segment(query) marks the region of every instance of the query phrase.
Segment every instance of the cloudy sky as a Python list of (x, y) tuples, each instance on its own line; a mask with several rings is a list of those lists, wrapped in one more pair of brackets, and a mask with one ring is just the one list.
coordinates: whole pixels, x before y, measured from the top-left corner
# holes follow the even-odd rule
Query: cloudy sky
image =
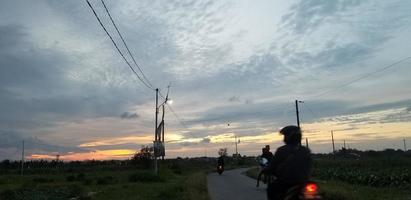
[[(106, 0), (106, 5), (139, 65), (151, 83), (165, 94), (171, 82), (170, 96), (173, 100), (172, 108), (179, 118), (166, 109), (166, 145), (168, 157), (187, 156), (216, 156), (218, 148), (227, 147), (230, 154), (234, 152), (234, 134), (240, 138), (239, 152), (248, 155), (257, 155), (266, 143), (274, 148), (281, 144), (278, 128), (295, 123), (294, 99), (304, 100), (300, 107), (302, 128), (314, 152), (331, 152), (330, 131), (334, 130), (337, 147), (341, 147), (344, 139), (351, 148), (367, 149), (403, 148), (403, 138), (411, 145), (411, 59), (403, 59), (411, 56), (411, 2), (406, 0), (365, 0), (237, 1), (214, 1), (124, 0), (120, 1)], [(21, 154), (22, 139), (26, 141), (26, 158), (53, 158), (58, 154), (65, 160), (90, 159), (126, 159), (143, 145), (149, 144), (153, 141), (155, 93), (140, 82), (119, 55), (85, 1), (44, 1), (2, 0), (0, 7), (0, 159), (18, 159)], [(100, 0), (90, 0), (102, 22), (131, 62)]]

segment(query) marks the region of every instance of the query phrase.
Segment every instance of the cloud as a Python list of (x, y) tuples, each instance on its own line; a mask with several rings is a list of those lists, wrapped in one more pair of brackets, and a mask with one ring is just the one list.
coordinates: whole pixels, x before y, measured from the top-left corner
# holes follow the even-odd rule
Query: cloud
[[(177, 135), (172, 140), (188, 144), (194, 149), (209, 142), (212, 146), (213, 137), (232, 133), (246, 137), (257, 143), (263, 140), (252, 138), (274, 131), (279, 127), (295, 123), (294, 99), (303, 99), (306, 103), (300, 107), (302, 124), (319, 123), (340, 123), (345, 132), (358, 130), (366, 127), (366, 123), (373, 127), (380, 122), (386, 126), (409, 121), (411, 95), (406, 87), (398, 87), (410, 84), (408, 63), (399, 66), (320, 98), (310, 99), (311, 95), (340, 85), (370, 71), (375, 71), (378, 66), (391, 63), (411, 50), (406, 42), (410, 34), (410, 14), (411, 3), (403, 1), (343, 1), (307, 0), (281, 4), (262, 2), (250, 4), (241, 2), (189, 1), (138, 1), (113, 2), (106, 2), (112, 15), (135, 57), (147, 76), (156, 87), (162, 88), (172, 82), (170, 96), (174, 101), (173, 107), (188, 127), (182, 128), (172, 114), (166, 111), (167, 131)], [(118, 55), (91, 12), (86, 3), (43, 1), (29, 4), (15, 1), (5, 1), (0, 8), (0, 65), (3, 69), (0, 78), (0, 131), (10, 131), (24, 134), (28, 138), (46, 138), (49, 145), (65, 143), (74, 147), (87, 144), (86, 148), (117, 149), (132, 149), (134, 144), (122, 139), (132, 136), (152, 136), (153, 106), (155, 94), (141, 85)], [(103, 22), (116, 41), (120, 41), (109, 21), (100, 2), (92, 1)], [(10, 154), (16, 147), (7, 147), (0, 156)], [(175, 142), (172, 151), (177, 152), (183, 148)], [(138, 114), (124, 111), (138, 110)], [(373, 133), (372, 129), (363, 133)], [(316, 127), (311, 130), (322, 130)]]
[(120, 115), (121, 119), (134, 119), (139, 117), (140, 116), (136, 113), (131, 113), (125, 112)]
[(49, 153), (58, 154), (64, 154), (70, 152), (87, 152), (87, 150), (83, 148), (65, 146), (53, 144), (48, 143), (43, 140), (36, 137), (26, 136), (21, 133), (10, 131), (6, 131), (0, 130), (0, 137), (2, 138), (0, 141), (0, 155), (2, 155), (5, 157), (0, 157), (1, 160), (5, 158), (10, 159), (16, 159), (17, 157), (15, 153), (11, 154), (4, 153), (8, 151), (20, 152), (22, 146), (22, 142), (24, 139), (26, 155), (46, 153), (51, 154)]
[(355, 1), (357, 0), (349, 1), (339, 0), (335, 1), (331, 1), (323, 0), (319, 1), (315, 0), (302, 0), (292, 6), (288, 14), (283, 15), (281, 22), (283, 26), (290, 27), (295, 33), (302, 34), (311, 31), (324, 23), (329, 21), (331, 17), (333, 17), (341, 13), (357, 7), (366, 1)]
[(105, 139), (94, 141), (89, 142), (80, 144), (79, 147), (92, 147), (111, 146), (115, 146), (120, 147), (117, 145), (142, 144), (146, 144), (151, 142), (152, 140), (151, 136), (128, 136), (124, 137), (117, 137), (113, 138)]
[(210, 143), (211, 139), (209, 138), (202, 138), (204, 139), (200, 142), (203, 143)]
[(240, 102), (240, 97), (238, 96), (233, 96), (229, 98), (228, 101), (231, 102)]

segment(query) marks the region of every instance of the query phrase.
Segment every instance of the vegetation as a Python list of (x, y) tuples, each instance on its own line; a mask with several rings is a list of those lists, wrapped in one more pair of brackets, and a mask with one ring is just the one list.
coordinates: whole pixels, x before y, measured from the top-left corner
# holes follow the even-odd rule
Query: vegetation
[[(217, 162), (215, 158), (180, 158), (160, 161), (160, 172), (157, 176), (153, 172), (153, 164), (150, 149), (146, 148), (141, 154), (136, 154), (131, 160), (115, 161), (117, 160), (105, 161), (97, 161), (93, 160), (78, 162), (80, 161), (68, 162), (39, 160), (26, 162), (23, 176), (20, 175), (20, 169), (21, 163), (17, 161), (10, 161), (6, 160), (0, 163), (0, 199), (23, 199), (27, 200), (48, 199), (126, 199), (136, 199), (153, 200), (168, 199), (189, 200), (193, 199), (208, 200), (208, 195), (206, 177), (207, 173), (213, 171)], [(255, 163), (254, 158), (237, 156), (238, 158), (226, 157), (226, 164), (227, 168), (234, 168), (244, 166), (249, 166)]]
[(161, 161), (160, 175), (154, 174), (151, 166), (146, 169), (147, 160), (107, 161), (94, 161), (74, 162), (62, 163), (64, 162), (31, 161), (26, 163), (25, 175), (21, 177), (19, 169), (20, 163), (18, 162), (3, 161), (0, 165), (0, 199), (73, 199), (141, 199), (148, 200), (152, 199), (156, 200), (165, 199), (197, 199), (208, 200), (208, 195), (206, 185), (206, 175), (215, 161), (212, 159), (177, 159)]
[(336, 156), (322, 155), (317, 155), (314, 164), (313, 176), (320, 179), (327, 180), (334, 180), (343, 181), (348, 183), (376, 187), (380, 187), (411, 188), (411, 170), (409, 166), (411, 166), (411, 156), (403, 151), (397, 151), (388, 149), (380, 152), (370, 151), (363, 152), (355, 150), (344, 150), (337, 152)]
[[(319, 184), (322, 195), (324, 199), (340, 200), (341, 199), (371, 199), (409, 199), (411, 187), (411, 173), (410, 169), (411, 163), (411, 156), (410, 152), (404, 152), (400, 150), (394, 150), (388, 149), (384, 151), (368, 151), (348, 150), (344, 149), (334, 154), (314, 154), (313, 180)], [(246, 175), (256, 179), (259, 172), (259, 168), (252, 168), (246, 172)]]

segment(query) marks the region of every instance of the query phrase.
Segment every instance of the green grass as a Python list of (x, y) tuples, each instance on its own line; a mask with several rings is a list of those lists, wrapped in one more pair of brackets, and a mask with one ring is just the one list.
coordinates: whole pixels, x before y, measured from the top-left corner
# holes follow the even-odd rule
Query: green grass
[[(410, 200), (411, 196), (410, 192), (404, 189), (403, 190), (395, 188), (372, 187), (360, 185), (346, 183), (341, 181), (327, 180), (327, 181), (313, 178), (319, 185), (320, 191), (322, 193), (323, 199), (328, 200), (388, 200), (386, 199), (395, 200)], [(245, 172), (246, 175), (252, 178), (256, 179), (259, 172), (259, 168), (251, 168)]]
[(314, 179), (319, 185), (325, 199), (332, 199), (369, 200), (388, 200), (386, 199), (395, 200), (407, 200), (411, 199), (410, 193), (409, 191), (393, 188), (372, 187), (352, 184), (347, 183), (340, 181), (327, 181)]
[(206, 171), (202, 169), (197, 171), (192, 170), (176, 173), (171, 169), (163, 168), (159, 176), (154, 175), (152, 171), (144, 170), (135, 170), (131, 169), (119, 171), (100, 170), (84, 173), (69, 173), (38, 175), (27, 175), (23, 176), (17, 175), (0, 175), (0, 199), (71, 199), (69, 198), (106, 200), (113, 199), (126, 200), (130, 199), (137, 200), (174, 200), (189, 200), (193, 199), (208, 200), (208, 194), (206, 184)]

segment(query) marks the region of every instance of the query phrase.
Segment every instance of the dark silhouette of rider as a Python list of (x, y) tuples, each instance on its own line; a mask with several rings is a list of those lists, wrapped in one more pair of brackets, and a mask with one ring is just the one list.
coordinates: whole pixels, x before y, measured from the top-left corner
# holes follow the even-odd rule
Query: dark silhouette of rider
[(271, 146), (267, 145), (263, 148), (262, 147), (262, 152), (261, 159), (265, 158), (267, 162), (268, 163), (263, 163), (262, 159), (260, 162), (260, 165), (262, 169), (259, 174), (257, 178), (257, 185), (255, 186), (259, 187), (259, 183), (264, 173), (263, 183), (267, 183), (268, 178), (268, 174), (266, 174), (264, 172), (264, 168), (268, 166), (269, 162), (270, 163), (274, 156), (270, 151), (270, 147)]
[(268, 159), (266, 160), (270, 162), (273, 158), (275, 156), (273, 155), (271, 151), (270, 153), (270, 146), (268, 145), (266, 145), (265, 148), (262, 149), (262, 153), (261, 158), (263, 158)]
[(220, 166), (223, 166), (224, 168), (224, 157), (222, 154), (218, 159), (217, 163), (219, 167)]
[(268, 167), (264, 169), (264, 172), (273, 175), (277, 178), (273, 181), (268, 183), (267, 190), (267, 195), (269, 200), (282, 199), (281, 195), (284, 195), (287, 191), (289, 189), (297, 185), (303, 184), (308, 181), (311, 173), (312, 161), (309, 149), (301, 145), (301, 139), (302, 137), (301, 130), (299, 127), (291, 125), (285, 127), (280, 130), (280, 134), (284, 135), (284, 140), (285, 145), (281, 146), (276, 150), (275, 154)]

